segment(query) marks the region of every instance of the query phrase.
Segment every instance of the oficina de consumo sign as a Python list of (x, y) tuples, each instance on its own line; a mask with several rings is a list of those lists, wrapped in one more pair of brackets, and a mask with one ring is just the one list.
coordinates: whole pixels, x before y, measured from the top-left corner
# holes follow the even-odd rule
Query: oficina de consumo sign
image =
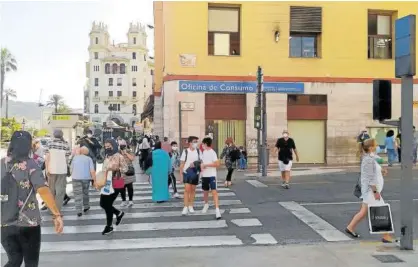
[[(204, 92), (223, 93), (257, 93), (257, 86), (256, 82), (231, 82), (227, 81), (223, 82), (215, 81), (179, 81), (179, 92)], [(263, 91), (269, 93), (304, 93), (304, 83), (289, 83), (271, 82), (267, 82), (263, 84)]]

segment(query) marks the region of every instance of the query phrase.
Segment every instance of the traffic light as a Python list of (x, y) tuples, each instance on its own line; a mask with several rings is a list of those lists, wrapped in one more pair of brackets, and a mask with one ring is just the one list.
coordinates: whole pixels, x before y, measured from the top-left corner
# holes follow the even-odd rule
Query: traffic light
[(392, 88), (390, 80), (374, 80), (373, 83), (373, 120), (383, 121), (384, 120), (391, 119), (391, 102)]

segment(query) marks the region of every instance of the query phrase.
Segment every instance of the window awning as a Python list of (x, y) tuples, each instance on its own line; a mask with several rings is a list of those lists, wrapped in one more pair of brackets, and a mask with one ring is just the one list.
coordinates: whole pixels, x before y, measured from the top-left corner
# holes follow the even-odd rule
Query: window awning
[(141, 120), (142, 122), (145, 118), (149, 118), (151, 120), (153, 119), (154, 107), (154, 95), (150, 95), (145, 104), (144, 107), (143, 111), (141, 115)]

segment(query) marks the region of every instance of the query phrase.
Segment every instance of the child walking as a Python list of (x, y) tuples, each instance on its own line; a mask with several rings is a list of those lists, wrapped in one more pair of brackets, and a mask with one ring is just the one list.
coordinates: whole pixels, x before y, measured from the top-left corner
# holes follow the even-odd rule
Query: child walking
[(181, 198), (181, 197), (178, 193), (176, 183), (177, 182), (174, 173), (178, 159), (179, 155), (177, 142), (173, 141), (172, 143), (171, 141), (171, 152), (169, 153), (171, 161), (171, 171), (169, 175), (168, 184), (169, 187), (171, 185), (173, 189), (173, 197), (176, 198)]
[(220, 166), (220, 162), (215, 151), (212, 148), (212, 139), (209, 137), (207, 137), (202, 140), (203, 149), (201, 169), (202, 169), (201, 176), (202, 174), (202, 189), (204, 192), (204, 201), (205, 203), (201, 213), (207, 213), (209, 206), (208, 200), (209, 196), (209, 191), (211, 191), (215, 207), (215, 215), (217, 220), (221, 218), (221, 214), (219, 208), (219, 200), (217, 190), (217, 182), (216, 178), (217, 174), (217, 170), (216, 168)]

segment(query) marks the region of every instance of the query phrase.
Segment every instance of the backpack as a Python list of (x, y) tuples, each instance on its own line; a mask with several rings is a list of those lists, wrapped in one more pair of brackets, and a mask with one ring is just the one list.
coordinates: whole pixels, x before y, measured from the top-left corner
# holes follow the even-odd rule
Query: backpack
[[(186, 149), (184, 150), (185, 154), (185, 163), (187, 161), (188, 153), (188, 149)], [(199, 149), (197, 149), (198, 157), (198, 161), (200, 162), (201, 161), (200, 157), (200, 153)]]
[(21, 214), (33, 192), (33, 186), (23, 205), (19, 208), (18, 204), (19, 200), (19, 185), (12, 175), (11, 170), (7, 170), (7, 163), (5, 166), (7, 171), (1, 179), (1, 224), (4, 225), (10, 224), (19, 220), (19, 215)]
[(241, 153), (237, 148), (233, 148), (231, 152), (230, 153), (230, 157), (232, 162), (234, 162), (240, 159)]

